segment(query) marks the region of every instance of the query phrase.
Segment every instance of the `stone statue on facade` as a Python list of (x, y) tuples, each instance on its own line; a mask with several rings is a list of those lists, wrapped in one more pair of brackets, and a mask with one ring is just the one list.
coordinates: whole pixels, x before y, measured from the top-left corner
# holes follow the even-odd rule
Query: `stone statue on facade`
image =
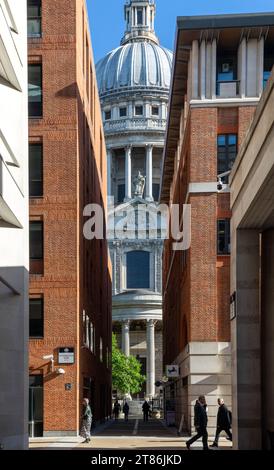
[(134, 196), (142, 198), (143, 196), (145, 185), (146, 177), (143, 176), (140, 171), (139, 171), (137, 176), (135, 177), (133, 181), (134, 187)]

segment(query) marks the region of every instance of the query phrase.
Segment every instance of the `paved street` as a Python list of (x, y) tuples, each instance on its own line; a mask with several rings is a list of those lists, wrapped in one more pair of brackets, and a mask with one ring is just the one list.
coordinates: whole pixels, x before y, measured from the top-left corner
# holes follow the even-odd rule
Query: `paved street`
[[(52, 439), (41, 438), (31, 440), (30, 449), (87, 449), (87, 448), (99, 450), (116, 449), (164, 449), (171, 450), (186, 449), (185, 442), (189, 437), (178, 437), (175, 428), (167, 428), (161, 420), (151, 420), (145, 424), (142, 419), (134, 418), (125, 423), (123, 420), (111, 421), (103, 426), (101, 426), (94, 431), (90, 444), (84, 444), (82, 438), (62, 438)], [(224, 439), (220, 439), (220, 448), (231, 448), (231, 443)], [(201, 449), (203, 444), (199, 441), (193, 447), (193, 449)], [(213, 439), (209, 439), (210, 444)]]

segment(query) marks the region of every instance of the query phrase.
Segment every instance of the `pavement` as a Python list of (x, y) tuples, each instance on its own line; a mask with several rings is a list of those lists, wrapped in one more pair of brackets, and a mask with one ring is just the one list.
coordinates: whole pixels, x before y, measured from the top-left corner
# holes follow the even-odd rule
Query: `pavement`
[[(153, 449), (158, 450), (162, 449), (169, 450), (186, 450), (186, 442), (190, 436), (178, 436), (176, 428), (167, 427), (163, 420), (151, 419), (146, 423), (139, 417), (131, 417), (126, 423), (122, 418), (116, 421), (111, 420), (97, 427), (92, 432), (91, 441), (89, 444), (83, 443), (83, 438), (79, 437), (34, 438), (30, 439), (30, 449), (37, 450), (86, 449), (101, 450), (124, 449), (134, 450), (143, 449)], [(231, 449), (231, 443), (224, 438), (220, 438), (219, 449)], [(202, 442), (200, 440), (192, 446), (193, 450), (197, 450), (202, 449)], [(209, 444), (213, 443), (213, 438), (209, 438)]]

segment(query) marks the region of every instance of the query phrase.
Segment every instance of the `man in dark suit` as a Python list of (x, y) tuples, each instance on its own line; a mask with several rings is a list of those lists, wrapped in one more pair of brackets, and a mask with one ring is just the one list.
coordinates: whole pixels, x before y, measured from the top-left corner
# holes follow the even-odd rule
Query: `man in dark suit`
[(145, 401), (142, 407), (143, 412), (144, 422), (147, 422), (148, 420), (150, 410), (150, 406), (148, 402), (146, 401)]
[(207, 408), (205, 396), (201, 395), (198, 399), (194, 407), (194, 425), (196, 429), (197, 433), (196, 435), (186, 442), (186, 446), (189, 451), (191, 445), (197, 440), (202, 437), (203, 447), (204, 450), (208, 450), (208, 440), (207, 425), (208, 421), (207, 412)]
[(232, 441), (231, 425), (232, 419), (231, 413), (226, 406), (223, 399), (219, 397), (218, 402), (219, 408), (217, 416), (217, 425), (216, 434), (214, 442), (211, 447), (218, 447), (218, 443), (220, 434), (223, 431), (225, 431), (227, 435), (229, 440)]

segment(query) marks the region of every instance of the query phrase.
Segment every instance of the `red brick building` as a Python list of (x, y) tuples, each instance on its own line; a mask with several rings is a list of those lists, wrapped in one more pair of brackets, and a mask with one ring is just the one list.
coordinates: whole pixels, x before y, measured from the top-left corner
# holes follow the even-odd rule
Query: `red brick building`
[(105, 146), (85, 0), (28, 0), (29, 67), (29, 144), (30, 166), (30, 344), (29, 359), (30, 381), (30, 407), (29, 430), (31, 436), (76, 435), (79, 430), (82, 397), (90, 398), (95, 420), (101, 421), (111, 415), (111, 273), (106, 239), (89, 241), (84, 239), (83, 232), (84, 221), (83, 210), (87, 204), (98, 203), (106, 210), (107, 177)]
[(228, 184), (228, 177), (238, 150), (246, 134), (274, 61), (273, 48), (268, 27), (273, 24), (273, 14), (257, 15), (238, 15), (178, 18), (176, 44), (167, 136), (163, 165), (161, 196), (161, 202), (180, 205), (181, 216), (184, 204), (191, 204), (191, 246), (189, 250), (176, 252), (172, 250), (172, 238), (165, 242), (163, 269), (164, 331), (164, 365), (179, 364), (181, 375), (166, 387), (166, 395), (170, 408), (175, 410), (176, 423), (179, 424), (183, 414), (185, 426), (189, 431), (193, 428), (193, 406), (199, 394), (205, 394), (209, 407), (209, 432), (213, 434), (216, 423), (217, 401), (219, 395), (231, 407), (230, 286), (230, 196)]

